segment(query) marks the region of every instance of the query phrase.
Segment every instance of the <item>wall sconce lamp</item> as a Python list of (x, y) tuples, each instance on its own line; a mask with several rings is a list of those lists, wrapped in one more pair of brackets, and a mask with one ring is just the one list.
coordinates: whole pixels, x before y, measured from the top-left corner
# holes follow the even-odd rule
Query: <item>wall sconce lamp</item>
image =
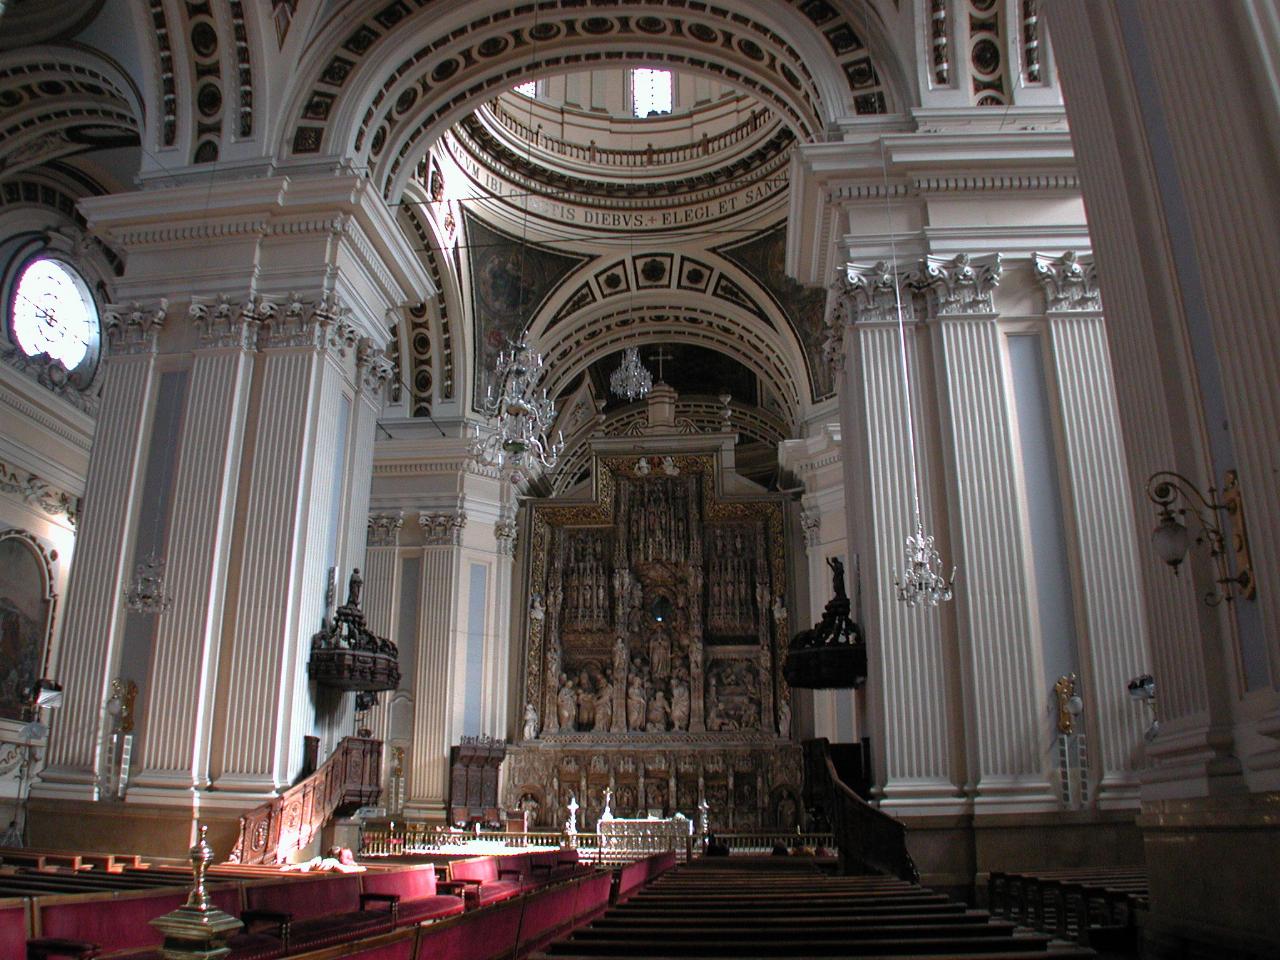
[[(1148, 498), (1158, 506), (1158, 524), (1151, 535), (1156, 554), (1177, 573), (1193, 539), (1192, 532), (1183, 521), (1189, 513), (1200, 530), (1193, 537), (1196, 544), (1207, 543), (1219, 574), (1216, 582), (1222, 589), (1209, 591), (1203, 599), (1210, 607), (1238, 597), (1254, 599), (1256, 588), (1248, 546), (1242, 498), (1236, 471), (1230, 469), (1225, 475), (1221, 502), (1217, 500), (1217, 490), (1211, 485), (1206, 496), (1192, 481), (1173, 471), (1158, 471), (1148, 479), (1146, 487)], [(1230, 533), (1230, 548), (1234, 552), (1236, 575), (1231, 575), (1227, 557), (1228, 546), (1224, 528)], [(1219, 523), (1217, 514), (1222, 511), (1227, 519)]]

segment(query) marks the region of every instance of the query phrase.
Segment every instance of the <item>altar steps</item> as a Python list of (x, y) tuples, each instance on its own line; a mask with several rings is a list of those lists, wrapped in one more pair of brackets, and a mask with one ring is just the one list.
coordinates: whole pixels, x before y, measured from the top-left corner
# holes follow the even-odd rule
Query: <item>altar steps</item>
[(669, 873), (566, 939), (550, 945), (538, 959), (571, 958), (582, 960), (676, 960), (713, 957), (740, 960), (845, 957), (904, 960), (1077, 960), (1095, 956), (1093, 952), (1017, 926), (911, 883), (891, 877), (832, 877), (781, 858), (715, 862), (698, 861)]

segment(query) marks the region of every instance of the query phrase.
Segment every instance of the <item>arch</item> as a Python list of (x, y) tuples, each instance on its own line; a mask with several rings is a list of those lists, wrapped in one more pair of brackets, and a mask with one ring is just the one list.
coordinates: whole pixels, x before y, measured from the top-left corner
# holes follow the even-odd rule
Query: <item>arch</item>
[[(881, 113), (900, 98), (890, 94), (870, 53), (863, 53), (864, 67), (850, 73), (824, 46), (819, 28), (799, 15), (745, 17), (711, 5), (693, 7), (673, 0), (583, 6), (575, 0), (558, 0), (512, 9), (494, 0), (480, 0), (442, 12), (436, 6), (411, 12), (403, 2), (358, 18), (343, 18), (316, 40), (299, 73), (310, 79), (294, 93), (280, 155), (342, 155), (353, 149), (357, 160), (366, 162), (385, 197), (397, 197), (418, 159), (443, 130), (488, 98), (522, 80), (602, 64), (664, 63), (708, 75), (755, 94), (785, 117), (802, 139), (819, 139), (829, 124), (850, 112)], [(867, 47), (851, 24), (837, 14), (853, 46)], [(426, 46), (414, 38), (425, 35), (436, 38)], [(430, 31), (415, 29), (430, 19)], [(847, 91), (837, 103), (833, 91)]]
[(779, 399), (789, 430), (793, 430), (802, 408), (803, 377), (797, 377), (792, 365), (786, 359), (790, 352), (781, 337), (768, 333), (719, 304), (693, 307), (675, 304), (665, 298), (641, 297), (618, 308), (600, 307), (584, 312), (573, 325), (556, 329), (553, 335), (533, 329), (530, 338), (544, 353), (548, 375), (544, 384), (550, 396), (558, 396), (592, 363), (633, 343), (641, 334), (650, 342), (683, 342), (705, 347), (727, 354), (752, 371)]
[(136, 143), (141, 134), (144, 114), (140, 94), (125, 74), (112, 62), (85, 49), (50, 46), (0, 54), (0, 107), (4, 112), (4, 125), (0, 130), (0, 173), (7, 177), (55, 159), (98, 147)]

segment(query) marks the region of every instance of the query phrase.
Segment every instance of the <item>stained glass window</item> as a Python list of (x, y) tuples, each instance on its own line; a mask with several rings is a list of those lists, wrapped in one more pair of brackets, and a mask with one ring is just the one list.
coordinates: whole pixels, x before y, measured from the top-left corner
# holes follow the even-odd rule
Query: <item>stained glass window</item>
[(78, 368), (95, 355), (99, 336), (99, 320), (96, 306), (85, 282), (75, 271), (59, 260), (42, 257), (31, 261), (22, 270), (15, 284), (11, 304), (11, 336), (21, 350), (29, 356), (47, 355), (70, 371)]

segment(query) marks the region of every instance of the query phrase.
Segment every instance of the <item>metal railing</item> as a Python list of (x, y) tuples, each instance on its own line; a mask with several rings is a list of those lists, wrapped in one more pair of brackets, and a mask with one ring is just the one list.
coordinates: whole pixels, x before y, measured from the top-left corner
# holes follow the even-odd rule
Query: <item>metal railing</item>
[(538, 127), (531, 127), (524, 121), (514, 115), (499, 101), (491, 104), (492, 114), (499, 124), (515, 135), (553, 153), (594, 164), (625, 167), (649, 167), (654, 165), (680, 163), (707, 156), (745, 140), (768, 123), (773, 115), (767, 110), (755, 111), (744, 120), (731, 128), (713, 136), (704, 136), (696, 142), (665, 147), (654, 147), (651, 143), (640, 149), (623, 149), (599, 146), (593, 142), (585, 145), (546, 134)]
[[(581, 862), (607, 864), (625, 863), (660, 852), (674, 851), (682, 863), (702, 854), (702, 837), (695, 836), (683, 838), (647, 837), (627, 838), (634, 843), (619, 844), (620, 837), (607, 837), (604, 844), (596, 832), (582, 832), (572, 836), (559, 831), (505, 832), (482, 832), (460, 831), (440, 825), (409, 821), (368, 824), (361, 829), (360, 856), (368, 858), (421, 856), (516, 851), (571, 846), (576, 848)], [(792, 851), (801, 850), (810, 853), (835, 850), (835, 841), (832, 833), (772, 831), (717, 833), (715, 838), (727, 847), (732, 855), (768, 855), (780, 844)]]

